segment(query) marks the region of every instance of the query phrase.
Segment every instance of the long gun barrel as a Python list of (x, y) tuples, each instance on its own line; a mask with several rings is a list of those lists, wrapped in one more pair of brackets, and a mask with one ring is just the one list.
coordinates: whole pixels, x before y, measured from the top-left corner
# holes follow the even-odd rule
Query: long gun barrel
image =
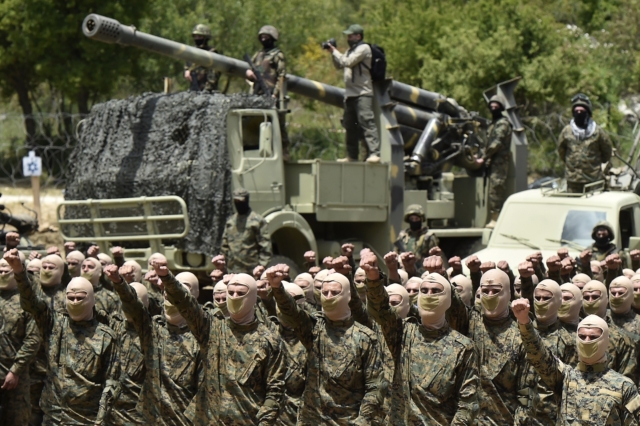
[[(211, 68), (227, 74), (244, 78), (248, 66), (246, 62), (142, 32), (131, 26), (125, 26), (116, 20), (96, 14), (90, 14), (84, 19), (82, 27), (83, 33), (89, 38), (107, 43), (136, 47), (173, 58)], [(394, 81), (391, 89), (392, 99), (411, 104), (416, 106), (395, 105), (394, 112), (399, 124), (422, 130), (432, 118), (440, 118), (440, 112), (457, 117), (457, 113), (441, 94), (430, 92)], [(341, 108), (344, 104), (344, 89), (289, 74), (286, 77), (288, 91)], [(434, 111), (424, 111), (430, 108)]]

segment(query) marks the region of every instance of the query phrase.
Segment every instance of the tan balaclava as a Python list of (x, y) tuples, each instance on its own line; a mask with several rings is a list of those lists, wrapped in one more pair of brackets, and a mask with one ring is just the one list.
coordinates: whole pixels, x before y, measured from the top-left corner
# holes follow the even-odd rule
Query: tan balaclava
[(42, 268), (40, 272), (40, 279), (42, 287), (53, 287), (61, 283), (62, 276), (64, 272), (64, 261), (60, 256), (56, 255), (48, 255), (42, 259), (42, 265), (51, 264), (55, 267), (53, 270), (49, 270)]
[[(562, 304), (562, 293), (559, 285), (555, 281), (547, 279), (539, 283), (536, 288), (534, 294), (534, 306), (537, 322), (542, 325), (550, 325), (557, 321), (558, 315), (558, 311)], [(538, 290), (545, 290), (551, 294), (551, 299), (546, 301), (537, 299), (537, 294)]]
[(509, 314), (509, 308), (511, 295), (510, 286), (510, 280), (507, 274), (501, 270), (497, 269), (492, 269), (482, 275), (480, 288), (490, 285), (500, 286), (502, 288), (500, 292), (491, 296), (484, 293), (481, 294), (481, 301), (483, 308), (483, 313), (487, 318), (494, 319), (499, 319), (506, 318)]
[[(619, 314), (625, 314), (631, 310), (633, 304), (634, 298), (633, 285), (630, 279), (625, 276), (619, 276), (612, 281), (609, 287), (609, 303), (612, 312)], [(612, 294), (612, 290), (617, 288), (624, 288), (626, 291), (624, 295), (619, 297), (614, 297)]]
[(141, 282), (142, 278), (142, 271), (141, 266), (138, 262), (131, 260), (129, 261), (124, 262), (123, 266), (129, 266), (133, 267), (133, 282)]
[(631, 280), (633, 285), (634, 291), (634, 298), (633, 305), (636, 310), (640, 309), (640, 274), (636, 274)]
[(631, 279), (635, 274), (635, 273), (632, 269), (626, 268), (622, 270), (623, 274), (626, 278)]
[(315, 304), (320, 304), (321, 298), (321, 288), (323, 280), (329, 275), (329, 270), (324, 269), (318, 272), (314, 278), (314, 285), (313, 292), (314, 296)]
[(598, 328), (602, 330), (602, 334), (600, 337), (589, 342), (585, 342), (576, 336), (577, 347), (580, 361), (585, 364), (590, 365), (606, 362), (606, 357), (609, 341), (609, 330), (606, 321), (595, 315), (589, 315), (578, 324), (578, 334), (580, 334), (580, 328)]
[(579, 273), (574, 276), (571, 281), (572, 283), (582, 290), (582, 289), (588, 282), (592, 280), (588, 275), (581, 273)]
[(330, 298), (327, 298), (321, 293), (321, 304), (326, 317), (333, 321), (342, 321), (346, 320), (352, 315), (349, 306), (350, 296), (350, 284), (348, 279), (343, 275), (338, 273), (334, 273), (327, 276), (322, 283), (322, 288), (329, 283), (339, 283), (342, 289), (340, 293)]
[(386, 287), (386, 290), (390, 300), (390, 305), (392, 301), (393, 302), (400, 302), (395, 305), (391, 305), (391, 309), (395, 311), (401, 319), (405, 319), (409, 313), (410, 307), (410, 298), (408, 293), (405, 288), (401, 285), (393, 283)]
[(247, 274), (243, 273), (239, 274), (234, 274), (229, 283), (228, 286), (235, 285), (241, 285), (247, 287), (248, 291), (243, 297), (231, 297), (228, 292), (227, 297), (227, 305), (230, 315), (231, 320), (240, 325), (252, 323), (255, 319), (255, 307), (257, 299), (257, 285), (254, 278)]
[[(214, 306), (218, 308), (224, 314), (225, 318), (229, 318), (229, 312), (227, 306), (226, 298), (227, 292), (227, 285), (221, 281), (216, 283), (213, 289), (214, 299)], [(218, 302), (215, 298), (216, 293), (225, 293), (225, 302)]]
[[(586, 284), (582, 290), (583, 298), (583, 306), (584, 312), (588, 315), (597, 315), (602, 318), (605, 317), (608, 306), (608, 295), (607, 290), (604, 284), (598, 281), (592, 280)], [(586, 291), (600, 291), (601, 296), (596, 300), (590, 302), (586, 300), (584, 296)]]
[(459, 296), (462, 300), (467, 306), (472, 306), (472, 293), (473, 293), (471, 280), (467, 277), (461, 274), (452, 277), (451, 282), (454, 286)]
[(29, 261), (28, 260), (27, 267), (27, 271), (38, 275), (39, 277), (42, 266), (42, 260), (37, 258), (36, 258)]
[(113, 264), (113, 262), (112, 258), (108, 255), (104, 253), (98, 253), (97, 257), (103, 267), (107, 266), (108, 265)]
[(573, 295), (573, 299), (567, 301), (563, 301), (561, 306), (558, 311), (558, 316), (561, 321), (565, 323), (576, 325), (579, 323), (580, 319), (579, 317), (582, 306), (582, 293), (579, 287), (571, 283), (566, 283), (559, 287), (563, 293), (567, 292)]
[[(81, 266), (85, 258), (84, 254), (76, 250), (71, 252), (66, 256), (66, 260), (69, 265), (68, 267), (69, 273), (72, 277), (79, 277), (81, 274)], [(74, 262), (70, 262), (71, 259)], [(73, 265), (71, 263), (77, 263)]]
[(400, 276), (401, 280), (401, 284), (404, 286), (407, 282), (409, 278), (409, 276), (407, 272), (403, 269), (398, 269), (398, 275)]
[(189, 288), (191, 293), (196, 300), (199, 296), (199, 282), (197, 278), (193, 273), (189, 272), (182, 272), (175, 276), (175, 279), (181, 283), (184, 284)]
[[(93, 311), (95, 304), (94, 290), (92, 284), (84, 278), (80, 277), (76, 277), (71, 280), (67, 286), (66, 291), (67, 298), (66, 301), (66, 308), (72, 320), (77, 321), (86, 321), (93, 318)], [(80, 301), (70, 300), (68, 299), (79, 293), (83, 293), (87, 296)]]
[(366, 280), (366, 272), (361, 268), (357, 268), (357, 269), (354, 275), (354, 283), (360, 298), (363, 302), (366, 302), (367, 295)]
[[(148, 308), (149, 302), (148, 295), (148, 291), (146, 287), (142, 284), (138, 282), (133, 282), (129, 284), (135, 291), (139, 299), (144, 306)], [(124, 310), (124, 315), (127, 321), (131, 324), (133, 324), (133, 320), (128, 313)]]
[(87, 272), (82, 272), (81, 276), (91, 282), (94, 287), (98, 286), (102, 272), (102, 265), (98, 259), (92, 257), (88, 257), (83, 263), (83, 265), (89, 262), (96, 266), (94, 269)]
[[(418, 299), (418, 309), (423, 325), (429, 329), (441, 329), (446, 323), (445, 315), (447, 310), (451, 305), (451, 286), (447, 280), (442, 275), (435, 273), (430, 273), (422, 282)], [(439, 284), (442, 288), (442, 292), (435, 294), (427, 294), (422, 292), (423, 288), (429, 283)]]
[(301, 273), (295, 278), (294, 283), (300, 287), (303, 291), (305, 295), (306, 301), (312, 304), (315, 304), (313, 289), (314, 289), (313, 282), (314, 280), (310, 273)]
[[(599, 261), (595, 260), (596, 261), (591, 261), (591, 264), (590, 264), (592, 271), (594, 279), (595, 280), (599, 281), (603, 281), (604, 279), (604, 273)], [(596, 271), (593, 270), (595, 269)]]
[[(164, 309), (165, 317), (168, 323), (180, 327), (182, 326), (187, 322), (181, 314), (178, 308), (174, 305), (165, 297), (164, 302)], [(193, 295), (194, 289), (189, 287), (190, 286), (178, 280), (183, 287), (187, 290)]]
[[(417, 306), (418, 302), (418, 299), (420, 291), (420, 287), (424, 279), (420, 277), (413, 277), (408, 280), (406, 285), (404, 286), (407, 291), (410, 289), (418, 290), (413, 293), (409, 293), (410, 301), (411, 305)], [(425, 279), (426, 278), (429, 274), (425, 275)]]
[[(295, 284), (286, 282), (282, 282), (283, 287), (286, 292), (290, 294), (297, 304), (303, 304), (305, 300), (305, 291), (299, 286)], [(278, 319), (284, 327), (289, 329), (293, 328), (286, 320), (283, 316), (280, 310), (276, 304), (276, 311)]]
[(0, 291), (6, 291), (15, 290), (17, 287), (17, 282), (16, 282), (13, 270), (9, 264), (5, 259), (0, 259), (0, 271), (5, 272), (2, 274), (0, 274)]

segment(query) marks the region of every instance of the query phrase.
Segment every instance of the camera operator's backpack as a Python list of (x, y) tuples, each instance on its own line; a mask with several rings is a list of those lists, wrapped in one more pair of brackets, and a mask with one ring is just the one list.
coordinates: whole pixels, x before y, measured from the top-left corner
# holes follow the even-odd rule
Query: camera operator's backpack
[(372, 78), (372, 82), (383, 81), (386, 77), (386, 69), (387, 65), (386, 56), (384, 50), (381, 46), (374, 44), (369, 44), (372, 52), (371, 67), (369, 70)]

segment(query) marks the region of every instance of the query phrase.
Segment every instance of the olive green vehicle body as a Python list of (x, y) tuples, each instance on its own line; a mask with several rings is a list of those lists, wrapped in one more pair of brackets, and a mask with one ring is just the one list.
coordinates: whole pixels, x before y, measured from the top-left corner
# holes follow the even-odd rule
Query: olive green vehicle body
[[(338, 256), (342, 243), (351, 242), (356, 246), (356, 258), (361, 248), (368, 247), (381, 257), (392, 249), (399, 232), (408, 225), (403, 222), (404, 207), (413, 204), (422, 204), (430, 224), (440, 239), (445, 250), (472, 252), (488, 240), (489, 232), (483, 228), (487, 220), (487, 189), (472, 157), (471, 149), (456, 141), (450, 151), (438, 151), (438, 127), (458, 131), (461, 139), (480, 133), (480, 118), (441, 95), (387, 79), (374, 85), (374, 105), (381, 144), (381, 164), (345, 163), (320, 160), (284, 161), (277, 109), (240, 109), (229, 112), (227, 119), (227, 145), (232, 171), (232, 190), (242, 186), (249, 191), (252, 208), (266, 219), (274, 248), (274, 261), (287, 261), (300, 272), (304, 262), (303, 255), (306, 250), (316, 251), (318, 263), (326, 256)], [(172, 269), (206, 272), (212, 267), (204, 255), (184, 252), (162, 242), (168, 239), (156, 227), (164, 218), (154, 217), (142, 206), (154, 202), (154, 196), (121, 200), (92, 200), (63, 202), (59, 209), (59, 217), (64, 224), (64, 208), (72, 202), (95, 206), (86, 220), (94, 226), (95, 236), (86, 241), (97, 241), (105, 251), (112, 241), (149, 240), (149, 249), (127, 249), (126, 257), (144, 262), (153, 251), (166, 253)], [(91, 14), (83, 22), (83, 31), (87, 37), (100, 41), (137, 47), (181, 60), (213, 68), (230, 75), (243, 77), (248, 66), (245, 62), (140, 32), (109, 18)], [(518, 78), (498, 85), (486, 92), (486, 97), (499, 92), (507, 101), (507, 114), (514, 127), (512, 148), (514, 153), (509, 182), (509, 194), (526, 188), (526, 139), (518, 118), (513, 94)], [(339, 107), (343, 107), (344, 89), (292, 75), (286, 75), (287, 91)], [(449, 155), (437, 173), (427, 174), (408, 169), (405, 161), (414, 148), (422, 143), (432, 161), (441, 155)], [(147, 230), (147, 234), (129, 235), (112, 235), (105, 231), (105, 223), (121, 221), (139, 221)], [(121, 209), (122, 205), (136, 205), (140, 213), (131, 216), (100, 213), (102, 209)], [(170, 218), (179, 224), (172, 238), (188, 232), (188, 217), (186, 204), (182, 216)], [(464, 171), (453, 176), (451, 164), (457, 165)], [(77, 236), (64, 235), (65, 239), (79, 240)]]

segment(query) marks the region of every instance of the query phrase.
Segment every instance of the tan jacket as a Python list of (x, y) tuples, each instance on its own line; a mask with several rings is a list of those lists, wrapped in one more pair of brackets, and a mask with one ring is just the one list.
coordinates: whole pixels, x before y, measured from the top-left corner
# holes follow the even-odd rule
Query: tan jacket
[(370, 46), (364, 43), (360, 43), (354, 48), (350, 49), (344, 54), (340, 53), (337, 49), (333, 51), (332, 59), (336, 69), (344, 69), (345, 91), (345, 97), (373, 96), (373, 91), (372, 80), (370, 71), (372, 58), (372, 52)]

